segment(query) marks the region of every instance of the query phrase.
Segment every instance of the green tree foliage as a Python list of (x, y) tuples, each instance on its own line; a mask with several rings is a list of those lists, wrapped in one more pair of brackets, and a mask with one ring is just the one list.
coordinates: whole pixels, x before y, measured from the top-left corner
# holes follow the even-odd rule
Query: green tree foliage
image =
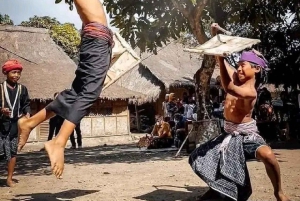
[[(74, 0), (65, 0), (65, 3), (68, 4), (69, 4), (69, 6), (70, 10), (74, 10), (73, 9)], [(57, 4), (63, 1), (64, 0), (55, 0), (56, 5)]]
[(300, 40), (299, 33), (298, 29), (300, 23), (294, 16), (290, 16), (286, 23), (280, 24), (275, 24), (277, 26), (269, 27), (261, 31), (261, 37), (263, 37), (262, 44), (262, 48), (270, 61), (270, 66), (272, 70), (270, 76), (270, 82), (277, 84), (283, 84), (287, 87), (291, 87), (296, 88), (300, 83), (299, 77), (300, 75), (299, 67), (300, 65)]
[(50, 30), (50, 35), (55, 42), (69, 55), (69, 57), (73, 59), (77, 57), (78, 51), (78, 47), (80, 43), (80, 36), (79, 32), (75, 27), (74, 25), (70, 23), (66, 23), (62, 24), (55, 19), (47, 16), (41, 17), (35, 16), (26, 21), (24, 21), (19, 25), (28, 27), (45, 28)]
[(153, 51), (156, 53), (157, 48), (169, 42), (171, 38), (178, 39), (182, 32), (188, 32), (193, 34), (199, 43), (204, 43), (207, 39), (205, 32), (205, 28), (206, 22), (210, 20), (205, 9), (209, 1), (203, 0), (194, 1), (192, 0), (154, 0), (150, 1), (138, 0), (105, 0), (104, 4), (112, 19), (111, 24), (120, 30), (120, 34), (134, 46), (138, 46), (143, 51)]
[(52, 18), (48, 16), (46, 16), (40, 17), (35, 15), (34, 17), (29, 18), (29, 20), (28, 21), (24, 21), (19, 25), (27, 27), (43, 28), (51, 30), (52, 26), (56, 25), (60, 25), (60, 22), (57, 21), (56, 18)]
[(10, 18), (9, 16), (5, 14), (5, 15), (0, 14), (0, 25), (14, 25), (14, 23)]
[[(234, 35), (252, 38), (257, 38), (261, 40), (261, 43), (256, 48), (263, 52), (265, 56), (269, 61), (271, 70), (270, 73), (269, 82), (273, 83), (277, 85), (282, 84), (295, 87), (300, 84), (299, 76), (300, 76), (299, 68), (300, 62), (300, 9), (298, 1), (255, 1), (257, 0), (244, 1), (222, 0), (218, 6), (211, 4), (210, 10), (215, 10), (209, 15), (227, 29), (231, 31)], [(196, 40), (192, 40), (194, 45)]]
[(59, 25), (55, 25), (51, 28), (51, 32), (50, 32), (53, 39), (58, 45), (62, 47), (67, 54), (73, 59), (73, 58), (77, 57), (78, 51), (78, 47), (80, 43), (80, 35), (78, 31), (76, 29), (73, 24), (67, 23)]

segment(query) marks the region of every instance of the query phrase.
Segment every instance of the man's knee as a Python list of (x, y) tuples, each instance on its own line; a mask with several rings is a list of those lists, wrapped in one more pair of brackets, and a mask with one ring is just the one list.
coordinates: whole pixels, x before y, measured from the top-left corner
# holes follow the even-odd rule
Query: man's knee
[(257, 159), (261, 160), (263, 162), (274, 163), (272, 162), (276, 161), (276, 158), (271, 148), (267, 146), (261, 146), (261, 147), (257, 149), (256, 154)]
[(7, 161), (8, 165), (13, 164), (17, 161), (16, 160), (17, 153), (12, 153), (12, 155), (10, 159), (8, 160)]

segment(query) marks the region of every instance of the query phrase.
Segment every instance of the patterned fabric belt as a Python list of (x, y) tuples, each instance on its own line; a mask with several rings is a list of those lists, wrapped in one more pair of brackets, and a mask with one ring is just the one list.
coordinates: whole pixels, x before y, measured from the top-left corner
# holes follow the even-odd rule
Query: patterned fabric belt
[(99, 23), (93, 22), (88, 24), (87, 24), (82, 31), (82, 36), (89, 36), (97, 38), (100, 38), (105, 40), (112, 46), (110, 47), (114, 47), (113, 32), (106, 26)]
[(253, 120), (250, 122), (239, 124), (233, 123), (228, 121), (224, 121), (224, 130), (227, 134), (222, 143), (220, 147), (220, 151), (223, 152), (224, 152), (228, 145), (232, 136), (243, 135), (253, 135), (253, 138), (259, 136), (259, 132), (256, 125), (256, 121), (254, 120)]

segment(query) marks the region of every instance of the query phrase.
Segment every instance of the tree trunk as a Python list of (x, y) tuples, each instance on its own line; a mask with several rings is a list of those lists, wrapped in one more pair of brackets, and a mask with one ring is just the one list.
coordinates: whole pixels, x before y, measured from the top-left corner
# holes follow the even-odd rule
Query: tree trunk
[[(197, 121), (205, 119), (206, 108), (206, 104), (209, 99), (210, 80), (214, 70), (216, 62), (214, 56), (212, 56), (204, 55), (203, 61), (201, 67), (196, 73), (194, 77), (195, 83), (195, 88), (197, 107)], [(204, 30), (201, 20), (201, 13), (199, 9), (195, 9), (197, 10), (194, 10), (195, 14), (188, 17), (194, 35), (200, 44), (202, 44), (209, 40)]]
[[(209, 94), (210, 80), (214, 70), (216, 62), (214, 57), (205, 55), (202, 64), (201, 68), (197, 71), (194, 77), (195, 83), (195, 87), (197, 106), (197, 120), (201, 120), (205, 118), (206, 101), (209, 100)], [(188, 10), (178, 4), (177, 0), (171, 0), (175, 8), (177, 8), (188, 20), (192, 30), (193, 34), (199, 43), (202, 44), (209, 40), (205, 32), (203, 25), (201, 21), (201, 17), (203, 10), (209, 1), (205, 0), (198, 1), (196, 5), (193, 10)]]
[(209, 100), (209, 93), (211, 76), (212, 76), (215, 66), (216, 62), (214, 57), (212, 56), (205, 55), (200, 69), (197, 71), (194, 78), (195, 82), (195, 87), (197, 106), (197, 120), (201, 120), (205, 119), (206, 115), (206, 104)]

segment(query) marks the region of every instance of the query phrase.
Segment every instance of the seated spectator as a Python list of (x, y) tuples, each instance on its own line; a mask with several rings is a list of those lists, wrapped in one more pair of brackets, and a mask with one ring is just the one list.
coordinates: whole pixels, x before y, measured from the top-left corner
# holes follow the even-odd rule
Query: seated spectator
[(171, 133), (171, 129), (170, 126), (168, 122), (169, 118), (167, 117), (162, 120), (161, 118), (157, 118), (156, 123), (151, 133), (151, 135), (150, 137), (146, 135), (145, 137), (140, 138), (140, 139), (137, 145), (139, 148), (143, 147), (147, 147), (147, 149), (170, 148), (174, 143)]
[(168, 124), (168, 119), (170, 118), (164, 118), (163, 120), (161, 119), (157, 119), (157, 121), (151, 133), (154, 137), (161, 138), (172, 138), (171, 132), (171, 128), (169, 122)]

